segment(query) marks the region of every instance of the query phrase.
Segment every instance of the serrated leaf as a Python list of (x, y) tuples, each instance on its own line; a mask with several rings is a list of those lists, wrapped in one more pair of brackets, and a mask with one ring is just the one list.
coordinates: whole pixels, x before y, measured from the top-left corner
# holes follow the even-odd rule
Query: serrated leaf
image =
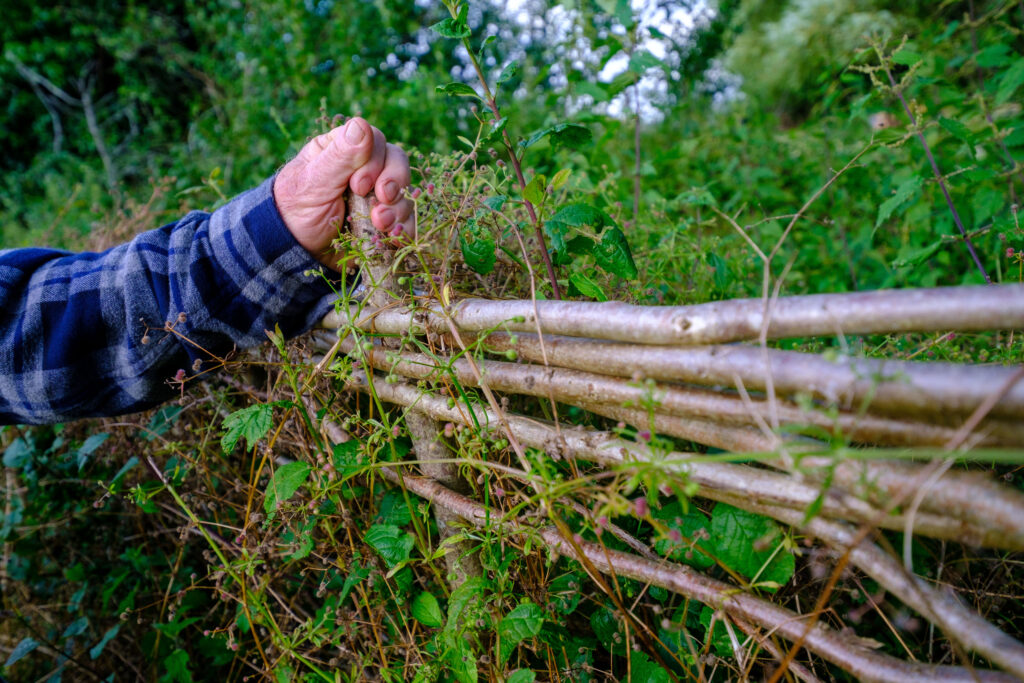
[(569, 233), (569, 226), (562, 222), (554, 220), (549, 220), (544, 223), (543, 228), (552, 249), (557, 252), (562, 253), (566, 251), (566, 238)]
[(543, 174), (538, 174), (533, 177), (523, 190), (523, 198), (535, 205), (539, 205), (543, 204), (546, 195), (547, 179)]
[(593, 250), (593, 255), (598, 265), (609, 273), (617, 275), (625, 279), (635, 279), (638, 275), (638, 270), (633, 259), (628, 242), (623, 232), (617, 227), (611, 227), (605, 233), (601, 240)]
[(459, 630), (464, 615), (473, 605), (481, 600), (487, 585), (486, 580), (481, 576), (475, 576), (469, 578), (453, 590), (449, 598), (445, 630), (452, 633)]
[[(944, 117), (939, 117), (939, 125), (943, 127), (948, 133), (960, 141), (965, 142), (970, 146), (973, 136), (967, 126), (958, 121), (952, 119), (948, 119)], [(972, 154), (974, 152), (972, 147)]]
[(266, 488), (264, 503), (264, 509), (268, 514), (274, 512), (277, 508), (278, 503), (288, 501), (306, 481), (312, 468), (308, 463), (297, 461), (278, 467)]
[(390, 569), (391, 568), (409, 559), (414, 543), (413, 535), (393, 525), (376, 524), (370, 527), (364, 535), (364, 541), (380, 555)]
[(466, 22), (457, 18), (448, 17), (437, 23), (432, 25), (430, 28), (443, 37), (453, 39), (469, 38), (471, 34), (470, 28)]
[(986, 68), (997, 68), (1005, 66), (1010, 62), (1010, 58), (1009, 54), (1010, 50), (1009, 46), (1003, 43), (998, 43), (987, 47), (978, 52), (975, 59), (979, 67)]
[(995, 98), (996, 104), (1003, 104), (1007, 102), (1024, 82), (1024, 58), (1018, 58), (1013, 64), (1001, 77)]
[(671, 683), (670, 673), (660, 665), (653, 661), (645, 654), (641, 652), (636, 652), (631, 655), (630, 662), (630, 670), (629, 683)]
[(664, 523), (669, 531), (678, 531), (683, 540), (675, 541), (667, 537), (656, 540), (654, 547), (656, 552), (675, 561), (687, 564), (699, 569), (706, 569), (715, 565), (715, 560), (701, 549), (714, 553), (708, 539), (710, 535), (708, 529), (710, 522), (702, 513), (695, 511), (683, 512), (681, 505), (677, 502), (670, 502), (654, 512), (654, 517)]
[(903, 49), (893, 55), (892, 58), (894, 63), (907, 66), (911, 66), (921, 61), (922, 57), (920, 53), (907, 49)]
[(499, 196), (489, 197), (483, 200), (484, 205), (496, 212), (500, 212), (507, 199), (506, 195), (497, 195)]
[(548, 136), (553, 147), (579, 148), (591, 141), (592, 135), (589, 129), (580, 124), (572, 123), (559, 123), (536, 132), (520, 144), (523, 148), (527, 148)]
[(717, 503), (712, 513), (710, 533), (715, 556), (724, 564), (748, 579), (781, 586), (789, 581), (795, 570), (795, 560), (789, 549), (777, 547), (783, 540), (783, 533), (775, 523), (766, 517), (721, 503)]
[(272, 418), (273, 404), (256, 404), (229, 414), (224, 420), (223, 425), (226, 431), (221, 440), (222, 451), (226, 454), (231, 453), (240, 439), (244, 437), (250, 450), (256, 443), (266, 435), (272, 424)]
[(901, 183), (894, 195), (881, 204), (879, 208), (875, 226), (876, 229), (895, 212), (898, 207), (913, 197), (921, 187), (923, 181), (920, 176), (912, 176)]
[(453, 82), (436, 86), (435, 91), (444, 93), (449, 96), (462, 96), (480, 98), (476, 90), (467, 84), (459, 82)]
[(888, 128), (876, 131), (873, 135), (873, 141), (878, 144), (890, 144), (898, 142), (902, 140), (906, 137), (906, 133), (902, 130), (898, 128)]
[(496, 261), (496, 242), (490, 234), (479, 229), (475, 222), (469, 221), (459, 232), (460, 246), (464, 261), (471, 269), (482, 275), (486, 275), (493, 271)]
[(553, 606), (555, 610), (564, 615), (570, 614), (576, 610), (582, 597), (581, 588), (581, 579), (578, 574), (570, 572), (558, 576), (549, 583), (547, 588), (548, 604)]
[(499, 641), (499, 665), (503, 667), (511, 656), (517, 646), (522, 640), (538, 636), (543, 622), (543, 614), (541, 610), (536, 604), (529, 602), (523, 602), (504, 617), (499, 623), (497, 630)]
[(431, 593), (424, 591), (419, 594), (412, 602), (411, 609), (412, 616), (425, 626), (432, 627), (441, 627), (444, 623), (444, 618), (437, 600)]
[(919, 265), (929, 259), (942, 248), (943, 242), (939, 240), (927, 246), (913, 251), (905, 257), (895, 259), (892, 263), (892, 268), (900, 268)]
[(469, 644), (464, 639), (454, 639), (446, 654), (446, 658), (451, 675), (460, 683), (476, 683), (478, 679), (478, 670), (475, 656)]
[(516, 77), (519, 72), (520, 66), (518, 61), (512, 61), (504, 67), (497, 79), (497, 84), (499, 85), (503, 84)]
[(603, 211), (585, 203), (576, 203), (564, 206), (552, 216), (552, 220), (560, 222), (570, 226), (577, 227), (590, 226), (599, 234), (603, 228), (616, 225), (615, 221)]
[(8, 657), (4, 665), (6, 667), (10, 667), (39, 647), (40, 643), (32, 638), (26, 637), (21, 640), (14, 648)]
[(534, 683), (536, 680), (536, 673), (529, 669), (517, 669), (509, 674), (509, 676), (505, 679), (507, 683)]
[(343, 602), (354, 587), (370, 576), (370, 568), (357, 563), (351, 570), (345, 580), (338, 596), (339, 603)]
[(599, 285), (584, 274), (577, 272), (569, 276), (570, 285), (578, 291), (580, 295), (594, 299), (603, 302), (608, 300), (607, 296), (604, 291)]

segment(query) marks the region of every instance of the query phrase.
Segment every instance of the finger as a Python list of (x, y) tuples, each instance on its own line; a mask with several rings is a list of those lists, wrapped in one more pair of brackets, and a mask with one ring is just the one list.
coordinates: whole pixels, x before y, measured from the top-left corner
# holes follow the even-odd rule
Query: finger
[(308, 143), (303, 151), (309, 150), (307, 158), (308, 162), (305, 169), (305, 178), (307, 193), (318, 195), (325, 195), (331, 199), (337, 197), (349, 183), (354, 173), (367, 164), (373, 156), (374, 140), (374, 130), (364, 119), (356, 117), (350, 120), (343, 126), (334, 129)]
[(390, 234), (399, 225), (403, 226), (403, 233), (410, 236), (416, 233), (412, 218), (414, 205), (410, 199), (402, 199), (394, 204), (379, 204), (371, 211), (371, 221), (378, 230)]
[(411, 183), (411, 175), (408, 157), (402, 149), (396, 145), (388, 143), (386, 147), (386, 155), (383, 169), (376, 181), (375, 191), (378, 199), (385, 204), (394, 204), (402, 197), (402, 191)]
[(384, 168), (387, 148), (386, 138), (377, 128), (372, 128), (373, 149), (371, 155), (366, 162), (353, 173), (349, 181), (349, 186), (355, 194), (362, 196), (368, 195), (374, 187), (376, 181)]

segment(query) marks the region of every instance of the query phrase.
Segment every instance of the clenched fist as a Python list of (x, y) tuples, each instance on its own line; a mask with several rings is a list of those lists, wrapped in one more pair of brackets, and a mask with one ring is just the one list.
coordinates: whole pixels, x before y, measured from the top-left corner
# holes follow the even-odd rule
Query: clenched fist
[(276, 204), (285, 224), (296, 240), (322, 263), (333, 269), (338, 269), (336, 261), (328, 252), (331, 243), (337, 235), (337, 226), (345, 215), (344, 191), (349, 188), (355, 195), (367, 195), (373, 190), (378, 201), (371, 212), (372, 224), (383, 233), (397, 235), (397, 226), (402, 225), (405, 233), (411, 235), (415, 229), (411, 222), (413, 204), (403, 194), (410, 181), (409, 159), (400, 148), (387, 142), (384, 135), (361, 118), (356, 117), (307, 143), (294, 158), (283, 167), (275, 179), (273, 191)]

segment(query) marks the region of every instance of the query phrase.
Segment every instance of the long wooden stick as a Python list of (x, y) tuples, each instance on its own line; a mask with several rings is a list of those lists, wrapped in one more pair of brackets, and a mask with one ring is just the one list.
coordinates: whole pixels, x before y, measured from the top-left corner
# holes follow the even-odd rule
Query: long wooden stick
[[(716, 344), (758, 339), (765, 321), (765, 305), (762, 299), (740, 299), (687, 306), (640, 306), (618, 302), (530, 301), (522, 300), (498, 301), (467, 299), (452, 307), (451, 319), (460, 330), (474, 332), (498, 330), (532, 332), (537, 328), (537, 310), (542, 333), (658, 345), (691, 345)], [(767, 327), (767, 339), (860, 334), (888, 334), (910, 332), (1024, 329), (1024, 285), (999, 285), (995, 286), (892, 290), (839, 294), (825, 294), (784, 297), (775, 301)], [(390, 311), (354, 319), (358, 325), (373, 325), (379, 332), (398, 333), (416, 326), (442, 333), (449, 327), (439, 306), (427, 302), (420, 312)], [(323, 325), (336, 328), (348, 322), (348, 314), (326, 316)]]

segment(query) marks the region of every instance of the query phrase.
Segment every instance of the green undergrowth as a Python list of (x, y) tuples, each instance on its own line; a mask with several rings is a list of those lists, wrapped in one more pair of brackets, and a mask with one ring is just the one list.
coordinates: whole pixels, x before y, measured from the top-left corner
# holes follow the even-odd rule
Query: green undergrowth
[[(609, 469), (529, 448), (521, 461), (497, 425), (440, 425), (440, 433), (470, 497), (488, 507), (490, 517), (479, 527), (455, 521), (444, 538), (429, 504), (380, 475), (399, 461), (416, 462), (402, 409), (345, 387), (365, 367), (357, 354), (321, 359), (310, 336), (286, 344), (274, 335), (266, 347), (220, 359), (220, 372), (185, 384), (183, 398), (149, 414), (47, 427), (3, 428), (1, 666), (10, 680), (547, 681), (765, 680), (774, 659), (750, 643), (714, 609), (637, 580), (591, 576), (586, 566), (555, 553), (535, 530), (556, 521), (580, 539), (636, 553), (621, 537), (636, 539), (651, 556), (680, 562), (796, 611), (809, 612), (833, 575), (835, 560), (817, 543), (762, 516), (702, 498), (698, 486), (660, 460), (675, 450), (714, 460), (722, 453), (565, 405), (516, 396), (498, 397), (508, 412), (608, 430), (652, 447), (653, 460)], [(777, 286), (781, 295), (962, 284), (1022, 282), (1024, 234), (1019, 215), (1024, 134), (1022, 45), (1006, 3), (994, 3), (977, 23), (949, 23), (961, 7), (919, 16), (908, 41), (871, 37), (815, 78), (807, 109), (775, 111), (752, 96), (723, 103), (698, 90), (663, 105), (659, 117), (639, 122), (640, 158), (634, 157), (635, 119), (599, 108), (652, 75), (674, 86), (672, 65), (641, 49), (627, 3), (597, 2), (588, 20), (611, 29), (593, 40), (629, 56), (626, 75), (608, 83), (573, 65), (561, 86), (544, 51), (515, 56), (506, 39), (488, 40), (485, 19), (454, 4), (409, 18), (393, 7), (387, 30), (397, 34), (435, 25), (420, 77), (395, 84), (395, 101), (367, 97), (365, 113), (386, 132), (392, 123), (411, 154), (419, 235), (416, 246), (395, 245), (402, 263), (394, 294), (406, 304), (419, 297), (551, 298), (555, 292), (540, 254), (548, 253), (562, 294), (572, 299), (671, 306), (761, 295)], [(202, 205), (211, 208), (273, 168), (268, 159), (297, 149), (351, 93), (343, 80), (290, 44), (264, 59), (236, 55), (249, 43), (225, 28), (213, 56), (180, 62), (215, 74), (227, 54), (218, 101), (191, 126), (189, 145), (165, 147), (174, 172), (152, 183), (124, 178), (124, 203), (109, 207), (97, 166), (58, 159), (24, 170), (4, 193), (5, 246), (36, 242), (101, 248)], [(909, 659), (988, 665), (954, 650), (941, 634), (856, 569), (841, 574), (821, 622), (869, 638), (878, 651)], [(1013, 636), (1024, 634), (1020, 556), (915, 537), (911, 546), (915, 570), (945, 586)], [(863, 357), (1010, 365), (1024, 361), (1021, 333), (937, 333), (778, 341), (777, 348)], [(988, 472), (1019, 490), (1024, 454), (967, 454), (960, 465)], [(419, 385), (458, 406), (487, 400), (444, 367)], [(439, 339), (408, 335), (386, 339), (343, 327), (354, 342), (427, 353), (445, 362)], [(297, 99), (290, 109), (256, 77), (268, 59), (284, 59), (298, 75), (285, 84)], [(838, 435), (815, 432), (824, 456), (868, 458), (914, 455), (867, 449)], [(307, 51), (326, 25), (268, 9), (267, 26), (290, 26)], [(481, 572), (451, 577), (444, 555), (452, 551), (477, 555)], [(943, 192), (944, 184), (980, 256), (981, 269), (969, 257)], [(848, 680), (841, 671), (802, 651), (796, 657), (822, 679)], [(472, 53), (485, 80), (454, 78), (453, 62)], [(479, 359), (515, 361), (473, 342), (466, 353)], [(878, 532), (882, 547), (902, 548), (900, 533)], [(324, 419), (345, 430), (343, 443), (318, 427)], [(340, 257), (358, 262), (353, 244), (340, 238)], [(206, 27), (232, 26), (232, 7)], [(807, 406), (831, 416), (837, 407), (808, 400)], [(637, 408), (656, 410), (657, 391)], [(908, 125), (901, 95), (918, 121)], [(504, 522), (526, 520), (514, 534)]]

